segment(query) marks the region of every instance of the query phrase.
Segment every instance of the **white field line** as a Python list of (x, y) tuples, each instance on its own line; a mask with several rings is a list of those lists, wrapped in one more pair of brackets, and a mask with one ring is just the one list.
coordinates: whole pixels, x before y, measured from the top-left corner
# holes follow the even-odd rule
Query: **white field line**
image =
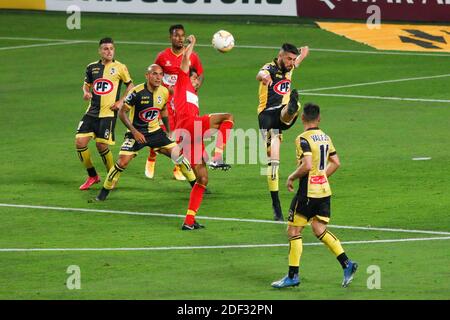
[(353, 84), (341, 85), (340, 86), (326, 87), (319, 88), (307, 89), (301, 91), (307, 93), (311, 92), (327, 90), (346, 88), (364, 86), (382, 84), (399, 82), (412, 81), (418, 80), (433, 79), (437, 78), (450, 77), (450, 74), (441, 74), (443, 75), (439, 75), (420, 77), (408, 78), (389, 80), (378, 81)]
[[(326, 52), (347, 53), (364, 54), (387, 55), (395, 55), (418, 56), (435, 56), (450, 57), (450, 54), (430, 53), (405, 52), (377, 51), (350, 50), (330, 49), (314, 48), (310, 48), (311, 51)], [(11, 40), (34, 41), (53, 41), (57, 42), (64, 41), (76, 41), (79, 43), (98, 43), (98, 40), (84, 40), (58, 39), (40, 38), (18, 37), (0, 37), (0, 40)], [(153, 42), (131, 41), (115, 41), (115, 43), (120, 44), (143, 45), (148, 45), (167, 46), (167, 42)], [(276, 46), (267, 46), (245, 45), (236, 45), (236, 48), (253, 49), (280, 49)], [(196, 46), (201, 47), (211, 47), (211, 44), (196, 44)]]
[[(45, 206), (23, 205), (0, 203), (0, 207), (20, 208), (29, 209), (64, 211), (77, 212), (100, 213), (107, 213), (128, 215), (149, 216), (172, 218), (184, 218), (185, 215), (174, 214), (152, 213), (141, 212), (125, 211), (113, 210), (93, 209), (77, 208), (55, 207)], [(330, 227), (340, 229), (348, 229), (374, 231), (395, 232), (442, 235), (450, 235), (450, 232), (438, 231), (417, 230), (401, 229), (388, 228), (366, 227), (351, 226), (329, 225)], [(201, 216), (198, 219), (205, 220), (228, 221), (258, 223), (281, 224), (286, 224), (286, 222), (282, 222), (269, 220), (251, 219), (230, 218)]]
[[(209, 246), (185, 246), (175, 247), (177, 246), (169, 247), (147, 247), (125, 248), (0, 248), (0, 252), (44, 252), (67, 251), (159, 251), (182, 250), (212, 249), (231, 249), (254, 248), (281, 247), (287, 247), (289, 244), (245, 244), (243, 245), (231, 245)], [(340, 242), (345, 245), (354, 244), (362, 244), (385, 243), (410, 242), (417, 241), (447, 240), (450, 240), (450, 237), (435, 237), (431, 238), (416, 238), (396, 239), (374, 240), (348, 241)], [(319, 246), (324, 245), (320, 242), (316, 242), (312, 243), (305, 243), (304, 246)]]
[(386, 100), (407, 101), (422, 102), (445, 103), (450, 103), (450, 100), (434, 99), (411, 98), (395, 97), (372, 96), (359, 95), (341, 94), (327, 94), (315, 93), (303, 92), (299, 92), (300, 95), (307, 96), (316, 96), (333, 97), (348, 98), (363, 99)]
[(0, 47), (0, 51), (18, 49), (29, 48), (40, 47), (44, 47), (60, 45), (75, 44), (77, 44), (81, 42), (79, 41), (66, 41), (64, 42), (55, 42), (40, 44), (26, 45), (18, 46), (4, 47)]

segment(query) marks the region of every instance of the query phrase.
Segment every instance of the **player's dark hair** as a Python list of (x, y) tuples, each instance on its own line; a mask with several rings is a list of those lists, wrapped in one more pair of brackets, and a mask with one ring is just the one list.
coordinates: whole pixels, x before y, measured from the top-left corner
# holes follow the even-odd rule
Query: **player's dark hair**
[(169, 33), (171, 36), (174, 30), (178, 30), (179, 29), (184, 31), (184, 26), (180, 24), (178, 24), (170, 26), (169, 31)]
[(195, 72), (198, 76), (198, 72), (196, 68), (192, 67), (189, 69), (189, 74), (190, 78)]
[(297, 47), (296, 47), (293, 45), (289, 43), (284, 43), (281, 48), (283, 52), (289, 52), (294, 54), (299, 55), (299, 51), (298, 51)]
[(318, 105), (311, 103), (306, 103), (303, 109), (303, 114), (305, 121), (312, 122), (310, 121), (314, 121), (318, 119), (320, 114), (320, 108)]
[(99, 47), (100, 46), (103, 44), (110, 44), (108, 43), (114, 44), (114, 43), (113, 39), (109, 37), (104, 37), (106, 38), (102, 38), (99, 43)]

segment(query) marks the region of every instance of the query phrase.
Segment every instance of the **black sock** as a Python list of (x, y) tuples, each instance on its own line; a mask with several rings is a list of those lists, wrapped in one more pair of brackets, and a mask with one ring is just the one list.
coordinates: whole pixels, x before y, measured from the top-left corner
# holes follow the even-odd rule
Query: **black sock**
[(289, 266), (289, 269), (288, 274), (289, 278), (293, 279), (295, 275), (298, 275), (299, 271), (299, 267), (297, 266)]
[(337, 258), (337, 259), (341, 265), (344, 270), (347, 266), (348, 268), (349, 260), (347, 256), (344, 251), (344, 253), (340, 254)]
[(87, 169), (88, 174), (90, 177), (94, 177), (97, 176), (97, 173), (94, 167), (90, 168)]

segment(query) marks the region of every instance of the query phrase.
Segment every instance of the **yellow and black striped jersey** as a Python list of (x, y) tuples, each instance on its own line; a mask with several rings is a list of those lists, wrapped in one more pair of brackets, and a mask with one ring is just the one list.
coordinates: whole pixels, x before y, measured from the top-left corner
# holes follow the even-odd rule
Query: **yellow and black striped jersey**
[(259, 88), (259, 105), (257, 110), (258, 114), (265, 110), (270, 110), (279, 108), (285, 105), (289, 102), (290, 96), (291, 81), (293, 70), (289, 71), (283, 73), (282, 69), (278, 66), (276, 58), (273, 61), (264, 65), (261, 69), (263, 72), (270, 75), (272, 79), (273, 83), (269, 86), (265, 85), (261, 82)]
[(126, 66), (119, 62), (114, 60), (106, 65), (102, 64), (101, 60), (90, 64), (86, 67), (86, 73), (84, 82), (92, 88), (92, 98), (85, 114), (100, 118), (109, 117), (115, 117), (118, 113), (109, 109), (120, 97), (120, 88), (122, 83), (129, 84), (132, 80)]
[(311, 198), (321, 198), (331, 196), (331, 189), (326, 175), (327, 163), (329, 157), (337, 153), (330, 137), (326, 135), (323, 131), (318, 128), (311, 128), (299, 135), (295, 140), (296, 146), (297, 159), (300, 163), (304, 156), (312, 156), (312, 167), (308, 175), (305, 176), (300, 179), (300, 186), (301, 194)]
[(135, 128), (140, 132), (144, 134), (156, 131), (160, 129), (160, 125), (159, 118), (160, 112), (165, 106), (168, 101), (169, 93), (168, 89), (164, 86), (160, 86), (153, 92), (149, 90), (146, 83), (138, 85), (132, 89), (126, 98), (124, 106), (130, 110), (129, 114), (129, 118)]

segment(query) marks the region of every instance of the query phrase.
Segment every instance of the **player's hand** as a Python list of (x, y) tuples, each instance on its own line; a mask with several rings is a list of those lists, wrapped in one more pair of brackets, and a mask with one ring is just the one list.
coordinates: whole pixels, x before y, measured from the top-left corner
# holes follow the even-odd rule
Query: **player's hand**
[(300, 64), (309, 54), (309, 48), (308, 46), (304, 46), (299, 48), (300, 54), (296, 59), (295, 64), (296, 69)]
[(263, 74), (261, 82), (262, 80), (263, 85), (271, 86), (273, 82), (272, 78), (270, 74)]
[(174, 86), (168, 86), (167, 88), (169, 92), (169, 93), (172, 97), (174, 93)]
[(186, 40), (187, 40), (188, 43), (191, 44), (195, 45), (196, 41), (196, 39), (194, 35), (189, 35)]
[(110, 110), (114, 111), (118, 110), (123, 106), (124, 102), (121, 100), (120, 100), (116, 102), (110, 107)]
[(92, 94), (89, 92), (84, 92), (83, 99), (87, 101), (91, 99), (92, 98)]
[(133, 136), (136, 141), (141, 144), (145, 144), (146, 142), (145, 136), (140, 132), (136, 130), (132, 131)]
[(289, 192), (294, 192), (295, 188), (294, 190), (294, 180), (289, 176), (286, 183), (287, 188)]

